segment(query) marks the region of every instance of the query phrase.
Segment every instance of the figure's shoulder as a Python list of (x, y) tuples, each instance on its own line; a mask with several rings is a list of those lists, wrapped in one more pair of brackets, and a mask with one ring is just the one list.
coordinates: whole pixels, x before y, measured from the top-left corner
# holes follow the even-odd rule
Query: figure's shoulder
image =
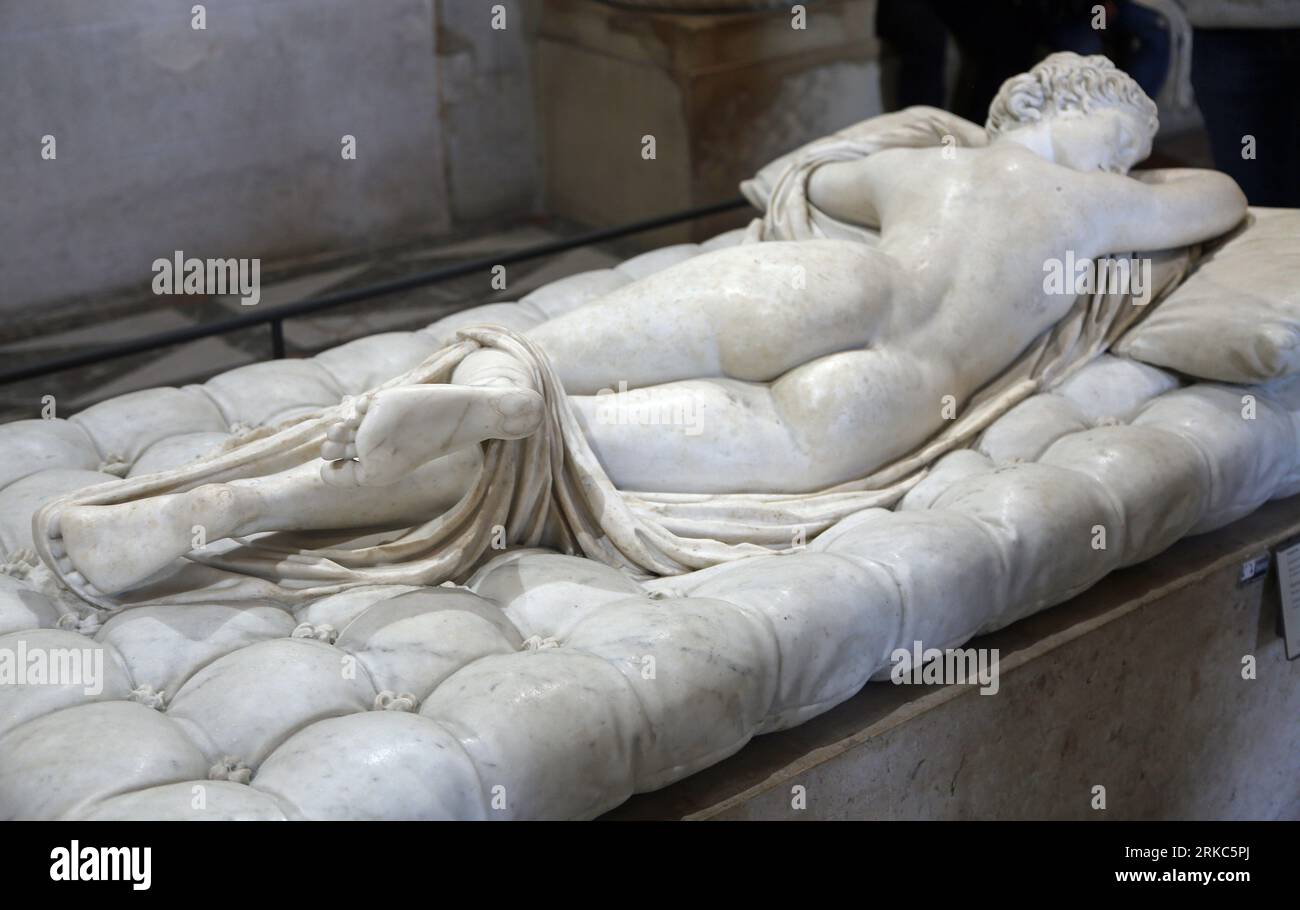
[(1003, 142), (993, 144), (980, 148), (970, 149), (969, 154), (971, 159), (987, 166), (1002, 168), (1009, 170), (1039, 170), (1043, 167), (1053, 168), (1058, 166), (1020, 145), (1015, 143)]
[(892, 146), (879, 149), (874, 151), (861, 160), (877, 164), (896, 162), (915, 155), (926, 149), (904, 146)]
[(937, 188), (953, 181), (972, 180), (972, 170), (978, 168), (988, 155), (986, 148), (927, 146), (923, 147), (898, 147), (882, 150), (863, 160), (864, 173), (875, 177), (874, 183), (884, 192), (892, 187), (906, 185), (915, 189), (927, 187)]
[(996, 179), (1005, 179), (1046, 189), (1050, 185), (1055, 191), (1070, 193), (1080, 189), (1086, 191), (1092, 176), (1047, 159), (1016, 143), (996, 143), (980, 149), (971, 149), (969, 159), (979, 171)]
[(878, 150), (862, 159), (861, 163), (865, 170), (911, 172), (918, 166), (932, 160), (937, 161), (943, 157), (943, 148), (934, 146), (915, 147), (911, 146), (895, 146)]

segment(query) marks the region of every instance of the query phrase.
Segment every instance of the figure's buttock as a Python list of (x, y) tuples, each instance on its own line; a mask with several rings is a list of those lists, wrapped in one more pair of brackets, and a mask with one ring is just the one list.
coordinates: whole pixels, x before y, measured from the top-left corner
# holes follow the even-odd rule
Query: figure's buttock
[(871, 346), (905, 280), (896, 262), (874, 248), (847, 241), (825, 240), (744, 245), (702, 255), (634, 283), (529, 332), (554, 362), (570, 393), (590, 395), (623, 381), (634, 387), (686, 379), (722, 376), (751, 381), (770, 381), (797, 367), (830, 353)]

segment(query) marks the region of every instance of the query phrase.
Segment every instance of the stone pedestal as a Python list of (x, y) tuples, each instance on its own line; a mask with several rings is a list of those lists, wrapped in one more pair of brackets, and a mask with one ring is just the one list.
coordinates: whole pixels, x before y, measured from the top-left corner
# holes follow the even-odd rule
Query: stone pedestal
[[(545, 0), (539, 31), (539, 95), (548, 210), (594, 226), (616, 224), (730, 198), (738, 193), (738, 183), (773, 158), (801, 144), (881, 111), (874, 0), (817, 0), (805, 3), (805, 27), (798, 29), (791, 8), (715, 14), (669, 13), (611, 7), (593, 0)], [(648, 245), (700, 239), (747, 222), (752, 211), (706, 219), (642, 237)], [(646, 137), (654, 138), (654, 158), (645, 158)]]
[[(758, 737), (736, 755), (664, 790), (639, 795), (608, 815), (619, 819), (1125, 819), (1299, 819), (1300, 807), (1295, 758), (1300, 752), (1300, 661), (1288, 661), (1278, 631), (1280, 602), (1275, 564), (1266, 576), (1241, 583), (1241, 565), (1300, 536), (1300, 496), (1268, 504), (1250, 516), (1211, 534), (1186, 539), (1152, 560), (1115, 573), (1074, 599), (965, 645), (999, 650), (1000, 689), (987, 697), (971, 686), (901, 686), (872, 682), (847, 702), (795, 729)], [(1242, 678), (1244, 655), (1256, 658), (1255, 679)], [(804, 786), (806, 807), (794, 808), (791, 787)], [(1093, 786), (1105, 786), (1106, 807), (1095, 809)]]

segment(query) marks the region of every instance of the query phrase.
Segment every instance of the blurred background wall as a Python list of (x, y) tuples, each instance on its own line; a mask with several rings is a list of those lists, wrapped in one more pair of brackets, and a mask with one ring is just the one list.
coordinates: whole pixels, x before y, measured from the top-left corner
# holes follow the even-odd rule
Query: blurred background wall
[[(0, 310), (7, 311), (147, 285), (153, 260), (177, 250), (199, 257), (258, 257), (272, 261), (386, 246), (414, 235), (446, 232), (456, 224), (535, 207), (538, 178), (525, 0), (504, 0), (508, 28), (493, 32), (483, 3), (460, 0), (214, 0), (205, 4), (207, 28), (195, 29), (191, 0), (41, 0), (0, 3), (0, 193), (4, 211), (0, 224)], [(356, 137), (356, 160), (341, 157), (344, 135)], [(54, 136), (56, 159), (42, 159), (43, 136)]]

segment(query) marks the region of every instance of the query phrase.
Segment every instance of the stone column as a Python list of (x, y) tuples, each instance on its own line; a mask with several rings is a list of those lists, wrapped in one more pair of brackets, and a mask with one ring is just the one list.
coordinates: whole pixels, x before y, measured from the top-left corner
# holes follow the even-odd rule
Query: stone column
[[(799, 7), (749, 0), (750, 10), (713, 13), (663, 11), (662, 6), (731, 7), (727, 0), (642, 0), (656, 8), (608, 5), (594, 0), (545, 0), (539, 31), (539, 104), (548, 210), (591, 225), (611, 225), (726, 199), (738, 193), (738, 184), (771, 159), (807, 141), (881, 112), (877, 39), (874, 35), (875, 0), (810, 0)], [(653, 244), (698, 240), (748, 221), (752, 212), (712, 218), (645, 236)], [(648, 158), (646, 137), (654, 137), (654, 158)]]

